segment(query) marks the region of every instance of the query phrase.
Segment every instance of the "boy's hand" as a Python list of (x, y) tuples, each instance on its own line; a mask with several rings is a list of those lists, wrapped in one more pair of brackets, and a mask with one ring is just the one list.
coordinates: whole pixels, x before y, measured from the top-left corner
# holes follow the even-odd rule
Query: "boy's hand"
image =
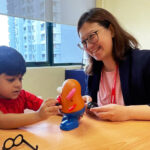
[(59, 113), (59, 110), (63, 107), (61, 105), (57, 106), (55, 105), (59, 102), (57, 100), (53, 99), (49, 99), (45, 101), (44, 101), (40, 108), (38, 113), (41, 119), (46, 119), (50, 116), (55, 115)]

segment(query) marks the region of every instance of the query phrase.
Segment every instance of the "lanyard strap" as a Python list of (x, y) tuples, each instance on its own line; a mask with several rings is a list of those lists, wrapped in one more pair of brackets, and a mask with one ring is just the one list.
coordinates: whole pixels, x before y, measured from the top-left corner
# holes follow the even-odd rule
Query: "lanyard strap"
[(116, 104), (116, 83), (118, 70), (118, 66), (116, 66), (116, 69), (114, 79), (114, 83), (112, 88), (111, 97), (111, 102), (112, 104)]

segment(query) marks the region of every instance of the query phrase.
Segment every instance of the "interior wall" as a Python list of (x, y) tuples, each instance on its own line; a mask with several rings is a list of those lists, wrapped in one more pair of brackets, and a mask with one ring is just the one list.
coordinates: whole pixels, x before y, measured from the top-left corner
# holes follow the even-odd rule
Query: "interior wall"
[[(111, 12), (111, 13), (115, 15), (122, 26), (129, 32), (135, 36), (141, 45), (141, 48), (148, 49), (150, 49), (150, 41), (149, 43), (150, 35), (150, 14), (149, 16), (150, 12), (149, 5), (150, 7), (150, 1), (148, 0), (124, 0), (126, 1), (120, 0), (97, 0), (96, 2), (96, 6), (99, 7), (103, 7)], [(23, 88), (28, 91), (38, 96), (42, 96), (42, 98), (46, 99), (49, 97), (56, 98), (57, 94), (58, 96), (57, 90), (56, 92), (57, 87), (61, 85), (65, 78), (65, 71), (66, 67), (43, 67), (39, 68), (28, 68), (23, 81)], [(70, 66), (70, 69), (80, 68), (80, 66), (78, 67), (74, 67)]]
[(96, 7), (102, 7), (102, 1), (104, 0), (96, 0)]
[(114, 14), (122, 26), (123, 27), (137, 39), (141, 46), (140, 48), (143, 49), (150, 49), (150, 41), (149, 43), (150, 37), (150, 1), (148, 0), (102, 0), (101, 3), (102, 4), (101, 6), (106, 9), (110, 11), (113, 15)]
[(27, 68), (27, 71), (25, 75), (24, 74), (23, 83), (23, 89), (24, 89), (38, 96), (40, 96), (44, 99), (46, 100), (48, 98), (56, 98), (56, 97), (58, 94), (56, 88), (57, 90), (57, 87), (61, 86), (65, 78), (65, 69), (78, 69), (81, 67), (79, 66), (72, 66), (68, 67), (51, 67)]

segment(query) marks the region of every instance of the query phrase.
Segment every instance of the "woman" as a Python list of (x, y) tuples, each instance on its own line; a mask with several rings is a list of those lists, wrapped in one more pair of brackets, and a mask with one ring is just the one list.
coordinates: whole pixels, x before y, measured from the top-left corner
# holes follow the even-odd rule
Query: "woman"
[(101, 119), (106, 120), (114, 121), (137, 120), (150, 120), (150, 106), (149, 108), (150, 100), (150, 51), (146, 50), (139, 51), (138, 47), (138, 43), (136, 39), (130, 34), (123, 29), (119, 24), (116, 19), (111, 13), (104, 9), (100, 8), (93, 8), (81, 16), (78, 22), (78, 33), (81, 40), (79, 47), (84, 50), (85, 50), (88, 55), (89, 62), (86, 67), (86, 72), (88, 75), (88, 93), (93, 102), (97, 102), (99, 107), (92, 108), (89, 110)]

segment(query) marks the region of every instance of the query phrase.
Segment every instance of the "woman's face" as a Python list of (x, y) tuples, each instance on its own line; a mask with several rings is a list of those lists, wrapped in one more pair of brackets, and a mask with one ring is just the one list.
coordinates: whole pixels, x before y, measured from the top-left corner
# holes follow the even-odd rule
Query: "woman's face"
[(96, 60), (99, 61), (104, 61), (102, 62), (109, 60), (111, 57), (112, 59), (112, 49), (113, 45), (112, 40), (113, 34), (111, 30), (110, 31), (110, 27), (107, 29), (102, 26), (101, 26), (97, 23), (87, 23), (87, 22), (83, 24), (79, 31), (79, 35), (82, 43), (84, 46), (84, 50), (91, 56)]

